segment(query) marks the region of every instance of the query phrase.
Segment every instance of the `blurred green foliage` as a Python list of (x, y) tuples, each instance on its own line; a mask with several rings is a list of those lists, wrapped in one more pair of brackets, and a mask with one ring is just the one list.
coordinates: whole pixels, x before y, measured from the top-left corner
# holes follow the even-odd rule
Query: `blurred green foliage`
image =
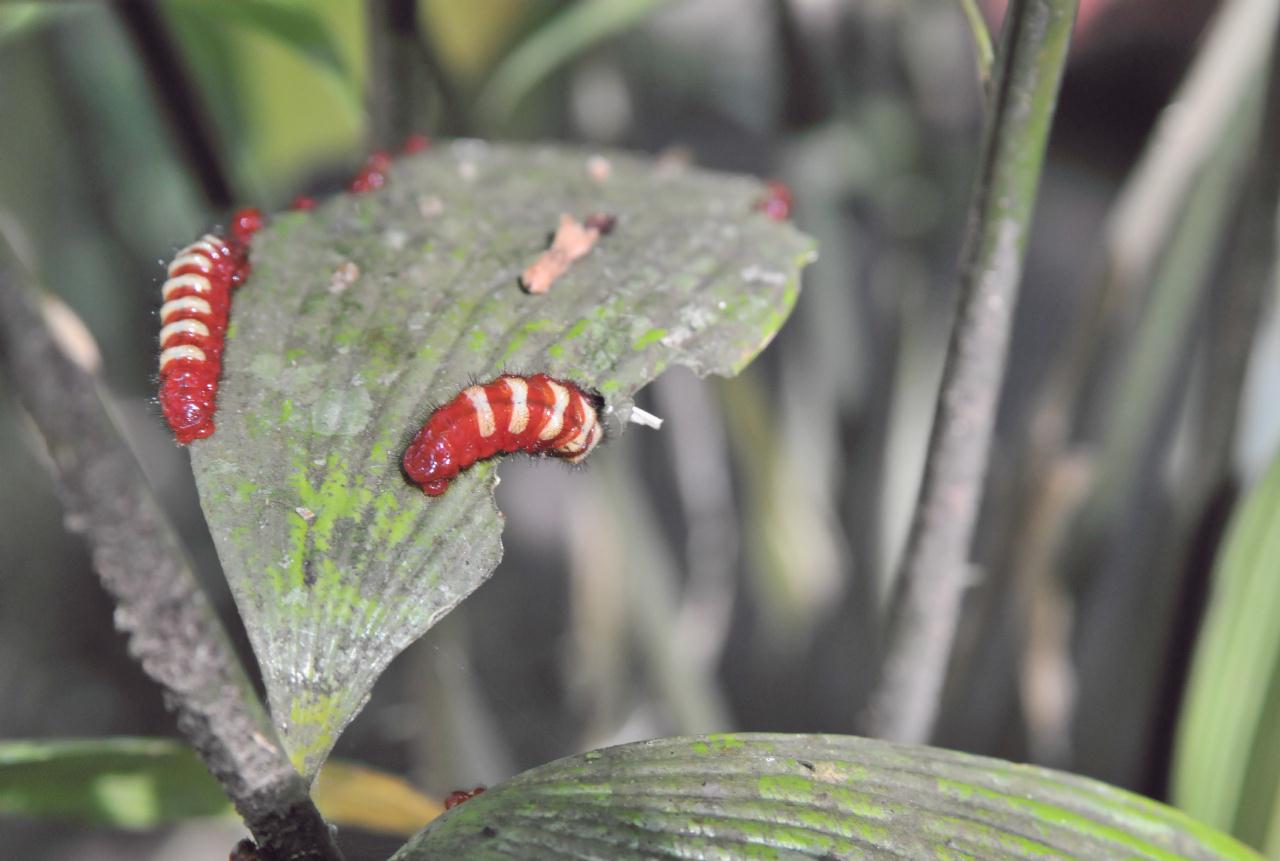
[(147, 829), (193, 817), (228, 815), (232, 810), (224, 793), (189, 747), (178, 742), (162, 739), (118, 738), (0, 743), (0, 815), (50, 818), (102, 824), (127, 829)]
[(1280, 858), (1280, 461), (1279, 457), (1244, 500), (1233, 520), (1215, 567), (1213, 592), (1202, 634), (1197, 642), (1195, 661), (1180, 725), (1173, 786), (1173, 799), (1192, 814), (1267, 851), (1269, 858)]

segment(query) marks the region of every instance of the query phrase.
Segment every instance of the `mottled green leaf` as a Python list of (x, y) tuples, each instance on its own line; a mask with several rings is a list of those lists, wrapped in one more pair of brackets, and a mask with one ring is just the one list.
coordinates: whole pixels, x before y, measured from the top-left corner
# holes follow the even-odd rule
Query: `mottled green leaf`
[(232, 808), (222, 790), (190, 748), (178, 741), (163, 739), (115, 738), (44, 741), (11, 741), (0, 743), (0, 815), (59, 818), (140, 830), (187, 818), (228, 814)]
[(566, 758), (527, 772), (446, 812), (397, 853), (391, 861), (438, 859), (618, 859), (685, 858), (726, 859), (1048, 859), (1257, 860), (1259, 856), (1232, 839), (1171, 808), (1093, 780), (1044, 769), (941, 750), (841, 736), (743, 735), (658, 739)]
[(1180, 722), (1173, 776), (1174, 799), (1179, 805), (1217, 827), (1229, 830), (1256, 846), (1269, 848), (1271, 858), (1280, 858), (1280, 456), (1236, 514), (1214, 572), (1212, 601), (1195, 652), (1194, 664)]
[[(372, 195), (340, 197), (311, 212), (282, 214), (254, 241), (252, 277), (234, 301), (215, 436), (191, 446), (203, 507), (263, 673), (272, 711), (295, 763), (313, 775), (387, 663), (481, 583), (499, 560), (501, 520), (492, 496), (497, 466), (491, 461), (466, 472), (439, 498), (429, 499), (405, 481), (399, 466), (400, 454), (430, 412), (475, 379), (491, 379), (503, 371), (546, 372), (599, 390), (606, 397), (606, 431), (619, 434), (630, 411), (632, 394), (673, 362), (707, 373), (733, 374), (760, 351), (780, 327), (797, 296), (800, 269), (812, 256), (812, 243), (789, 226), (772, 222), (753, 208), (763, 190), (758, 180), (694, 171), (671, 174), (637, 158), (613, 154), (609, 179), (592, 179), (585, 152), (544, 147), (517, 148), (463, 140), (394, 165), (386, 188)], [(619, 226), (543, 297), (519, 291), (516, 275), (543, 249), (562, 212), (582, 217), (596, 210), (616, 214)], [(607, 444), (591, 457), (609, 457)]]

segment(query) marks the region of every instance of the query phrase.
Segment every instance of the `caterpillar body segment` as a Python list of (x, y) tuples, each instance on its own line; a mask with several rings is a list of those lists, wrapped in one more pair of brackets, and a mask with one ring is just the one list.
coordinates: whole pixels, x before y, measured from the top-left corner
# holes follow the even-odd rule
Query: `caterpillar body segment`
[(435, 496), (444, 493), (453, 477), (476, 462), (503, 453), (521, 452), (558, 457), (575, 464), (586, 458), (604, 436), (599, 412), (604, 403), (600, 397), (571, 383), (541, 374), (527, 376), (505, 375), (487, 383), (468, 387), (448, 403), (433, 412), (405, 452), (402, 463), (406, 475), (428, 495)]
[(233, 215), (232, 241), (209, 233), (179, 251), (169, 265), (161, 293), (159, 348), (160, 404), (166, 420), (180, 445), (213, 434), (217, 390), (232, 289), (244, 281), (248, 273), (248, 240), (262, 225), (261, 212), (248, 208)]

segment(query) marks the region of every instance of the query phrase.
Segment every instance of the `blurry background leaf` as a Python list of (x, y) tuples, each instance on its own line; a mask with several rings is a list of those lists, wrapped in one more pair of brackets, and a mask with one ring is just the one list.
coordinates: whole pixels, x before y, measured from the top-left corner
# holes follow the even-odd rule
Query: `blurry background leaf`
[(476, 110), (482, 122), (490, 129), (502, 128), (525, 96), (557, 69), (598, 43), (639, 23), (670, 0), (595, 0), (569, 5), (530, 34), (506, 56), (492, 74), (477, 98)]
[(50, 741), (6, 741), (0, 744), (0, 815), (71, 819), (142, 830), (189, 817), (231, 815), (231, 805), (203, 764), (186, 744), (168, 739), (112, 738)]
[[(128, 829), (148, 829), (196, 817), (235, 816), (227, 797), (192, 750), (177, 739), (118, 738), (0, 741), (0, 817), (17, 816), (99, 824)], [(313, 795), (325, 818), (338, 826), (409, 837), (442, 812), (444, 806), (418, 792), (404, 780), (373, 768), (340, 761), (327, 762), (314, 784)]]
[[(228, 339), (216, 435), (190, 449), (203, 507), (265, 679), (273, 715), (298, 769), (314, 774), (388, 662), (485, 580), (499, 560), (501, 520), (492, 498), (496, 464), (488, 461), (466, 472), (438, 499), (427, 499), (400, 472), (400, 454), (430, 412), (473, 381), (493, 379), (505, 371), (544, 372), (599, 390), (607, 400), (607, 429), (620, 432), (634, 392), (672, 363), (703, 373), (735, 374), (774, 336), (797, 297), (800, 268), (813, 256), (810, 240), (754, 210), (764, 187), (753, 179), (690, 171), (673, 178), (630, 156), (612, 155), (609, 180), (592, 179), (584, 151), (491, 146), (470, 140), (399, 162), (380, 194), (340, 197), (312, 212), (281, 215), (255, 240), (251, 284), (239, 292)], [(561, 212), (616, 214), (620, 225), (544, 296), (527, 296), (517, 286), (517, 274), (543, 250)]]
[(78, 7), (74, 4), (59, 5), (40, 2), (10, 2), (0, 7), (0, 44), (7, 38), (24, 35), (32, 28), (53, 22), (67, 13), (74, 13)]
[(424, 861), (429, 858), (632, 859), (659, 857), (1033, 859), (1053, 858), (1110, 859), (1258, 859), (1253, 850), (1175, 810), (1099, 782), (1059, 772), (931, 748), (903, 746), (854, 737), (741, 734), (654, 740), (591, 752), (535, 768), (452, 809), (395, 855), (393, 861)]
[(230, 160), (240, 178), (243, 191), (256, 201), (279, 200), (296, 191), (314, 165), (352, 159), (362, 133), (364, 69), (363, 60), (364, 14), (359, 5), (328, 0), (306, 4), (289, 0), (252, 0), (246, 3), (212, 4), (198, 0), (172, 0), (165, 10), (224, 135)]
[(477, 0), (462, 4), (449, 0), (423, 0), (420, 13), (427, 21), (440, 47), (441, 58), (451, 73), (467, 84), (475, 84), (534, 20), (543, 17), (554, 8), (554, 4), (541, 0)]
[(1202, 636), (1197, 643), (1194, 666), (1180, 723), (1173, 781), (1173, 799), (1192, 814), (1259, 847), (1266, 847), (1270, 858), (1280, 860), (1280, 456), (1239, 508), (1214, 571), (1213, 593)]
[(360, 828), (364, 830), (409, 837), (430, 821), (443, 812), (443, 804), (423, 795), (403, 779), (365, 766), (330, 759), (322, 768), (315, 782), (312, 794), (317, 806), (326, 819), (338, 825)]
[[(344, 53), (319, 8), (322, 4), (292, 0), (241, 0), (235, 3), (212, 6), (202, 0), (170, 0), (170, 9), (174, 15), (200, 15), (207, 26), (221, 26), (242, 27), (272, 39), (296, 52), (349, 87), (353, 74)], [(353, 100), (358, 99), (358, 92), (349, 93)]]

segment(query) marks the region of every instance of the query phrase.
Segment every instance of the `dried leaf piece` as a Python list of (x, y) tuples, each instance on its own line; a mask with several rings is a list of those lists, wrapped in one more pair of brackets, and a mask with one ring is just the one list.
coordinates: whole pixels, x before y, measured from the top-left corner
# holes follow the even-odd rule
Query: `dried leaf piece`
[(570, 215), (562, 214), (550, 248), (524, 270), (520, 279), (521, 287), (530, 294), (545, 294), (553, 283), (565, 273), (573, 262), (587, 254), (602, 235), (610, 233), (616, 224), (616, 217), (607, 214), (595, 213), (587, 217), (584, 223), (579, 223)]
[(335, 268), (331, 277), (328, 290), (331, 295), (338, 295), (346, 291), (360, 277), (360, 269), (353, 261), (345, 260)]

